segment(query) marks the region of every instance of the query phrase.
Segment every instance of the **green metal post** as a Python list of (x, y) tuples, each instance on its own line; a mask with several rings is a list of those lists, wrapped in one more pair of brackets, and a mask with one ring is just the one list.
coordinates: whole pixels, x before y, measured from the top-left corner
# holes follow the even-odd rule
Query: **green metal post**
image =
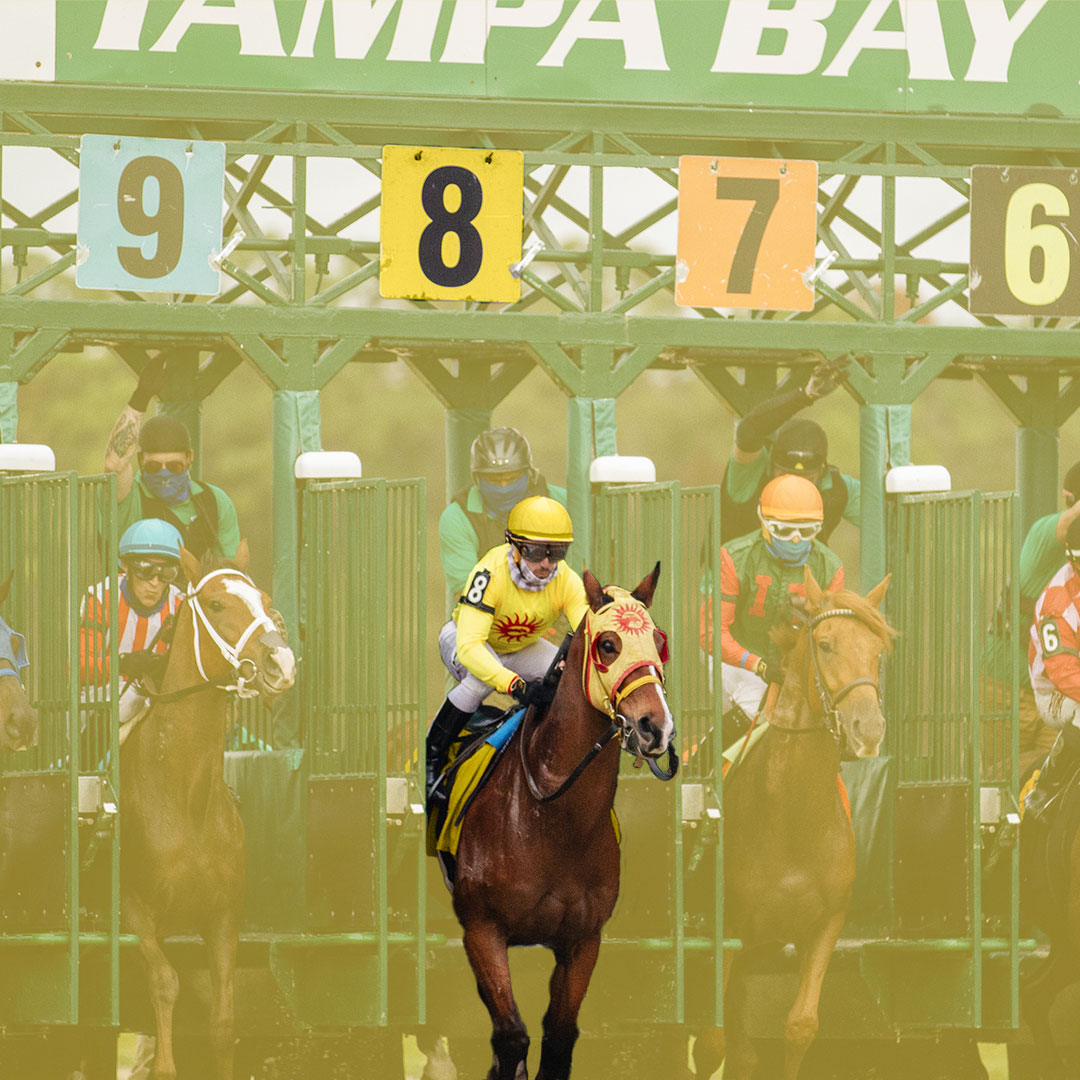
[(567, 473), (568, 507), (574, 527), (576, 553), (571, 555), (573, 565), (580, 568), (592, 550), (591, 500), (589, 486), (589, 464), (594, 457), (616, 453), (616, 432), (615, 399), (575, 397), (569, 401), (567, 429)]
[(861, 541), (861, 588), (865, 591), (877, 584), (886, 574), (886, 528), (884, 478), (890, 466), (909, 464), (911, 405), (861, 405), (860, 410)]
[[(1059, 478), (1059, 431), (1053, 426), (1020, 425), (1017, 429), (1015, 438), (1016, 456), (1016, 480), (1020, 496), (1020, 510), (1021, 526), (1025, 534), (1036, 519), (1055, 510), (1058, 504)], [(1049, 411), (1043, 414), (1049, 418), (1055, 417), (1052, 398)]]
[(471, 445), (477, 435), (491, 426), (491, 409), (447, 408), (445, 415), (446, 480), (446, 496), (447, 502), (459, 491), (472, 483), (469, 465), (469, 456)]
[[(321, 427), (318, 391), (298, 391), (276, 390), (273, 394), (273, 594), (275, 607), (282, 615), (294, 641), (298, 641), (299, 595), (298, 564), (299, 527), (297, 518), (294, 465), (298, 452), (319, 449), (321, 445)], [(295, 694), (288, 694), (278, 709), (274, 723), (275, 746), (298, 745), (298, 705)]]
[(17, 441), (18, 411), (18, 404), (17, 399), (18, 383), (14, 381), (0, 381), (0, 442), (11, 443)]

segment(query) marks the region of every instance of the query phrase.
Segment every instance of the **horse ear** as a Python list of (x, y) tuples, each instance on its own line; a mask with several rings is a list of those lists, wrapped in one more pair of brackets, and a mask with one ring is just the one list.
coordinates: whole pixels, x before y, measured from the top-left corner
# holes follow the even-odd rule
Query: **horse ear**
[(647, 609), (651, 604), (660, 572), (660, 562), (658, 561), (650, 574), (646, 576), (636, 588), (632, 591), (631, 596), (640, 601)]
[(886, 593), (891, 580), (891, 572), (884, 577), (884, 579), (867, 594), (866, 599), (876, 608), (880, 609), (881, 603)]
[(242, 538), (240, 542), (233, 560), (237, 566), (242, 571), (246, 571), (249, 560), (249, 550), (246, 538)]
[(811, 609), (815, 609), (821, 606), (825, 599), (823, 590), (813, 575), (808, 564), (804, 566), (804, 577), (806, 596), (808, 605)]
[(594, 611), (598, 611), (603, 604), (603, 589), (593, 574), (586, 567), (583, 571), (582, 578), (590, 608)]
[(185, 576), (193, 585), (199, 581), (201, 576), (199, 562), (193, 554), (181, 545), (180, 549), (181, 563)]
[(14, 575), (14, 569), (13, 569), (0, 587), (0, 606), (4, 603), (8, 597), (11, 585)]

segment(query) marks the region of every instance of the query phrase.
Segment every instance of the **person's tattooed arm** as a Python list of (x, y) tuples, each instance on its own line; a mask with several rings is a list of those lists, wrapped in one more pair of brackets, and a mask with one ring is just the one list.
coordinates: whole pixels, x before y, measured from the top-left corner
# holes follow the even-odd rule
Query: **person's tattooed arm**
[(105, 453), (104, 467), (106, 471), (116, 473), (117, 479), (118, 498), (122, 501), (130, 492), (135, 473), (135, 458), (138, 445), (138, 437), (142, 419), (142, 414), (127, 404), (120, 414), (110, 434)]

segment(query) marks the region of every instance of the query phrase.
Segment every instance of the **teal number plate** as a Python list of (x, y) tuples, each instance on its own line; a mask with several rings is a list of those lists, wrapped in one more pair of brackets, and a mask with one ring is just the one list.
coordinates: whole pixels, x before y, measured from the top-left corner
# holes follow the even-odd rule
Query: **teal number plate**
[(78, 217), (78, 257), (75, 282), (82, 288), (172, 292), (216, 295), (220, 290), (219, 271), (214, 261), (221, 251), (225, 151), (222, 143), (87, 134), (82, 136)]

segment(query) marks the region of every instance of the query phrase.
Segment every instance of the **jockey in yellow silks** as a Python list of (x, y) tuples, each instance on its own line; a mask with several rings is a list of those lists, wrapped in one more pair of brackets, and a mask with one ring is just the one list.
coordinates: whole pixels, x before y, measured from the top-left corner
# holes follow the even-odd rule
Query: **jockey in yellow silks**
[(494, 689), (524, 701), (528, 693), (528, 682), (542, 678), (554, 659), (557, 649), (543, 637), (562, 613), (575, 630), (589, 607), (582, 579), (563, 561), (573, 537), (571, 518), (563, 506), (549, 497), (535, 496), (519, 501), (509, 514), (505, 543), (489, 550), (473, 569), (451, 617), (439, 634), (440, 655), (458, 684), (451, 690), (429, 729), (426, 742), (426, 787), (429, 813), (436, 802), (447, 799), (445, 785), (435, 789), (450, 747), (486, 696)]

